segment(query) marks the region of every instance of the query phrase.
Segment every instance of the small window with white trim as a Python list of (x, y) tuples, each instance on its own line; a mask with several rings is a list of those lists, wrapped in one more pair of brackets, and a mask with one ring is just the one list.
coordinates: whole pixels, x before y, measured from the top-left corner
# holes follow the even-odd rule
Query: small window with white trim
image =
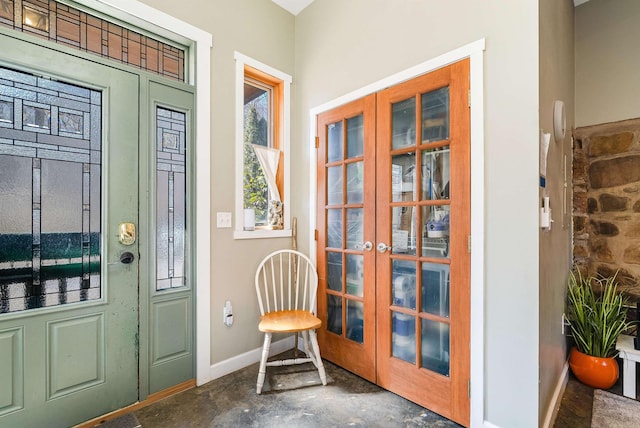
[(290, 90), (291, 76), (236, 52), (236, 189), (235, 230), (234, 235), (235, 239), (290, 236), (289, 189)]

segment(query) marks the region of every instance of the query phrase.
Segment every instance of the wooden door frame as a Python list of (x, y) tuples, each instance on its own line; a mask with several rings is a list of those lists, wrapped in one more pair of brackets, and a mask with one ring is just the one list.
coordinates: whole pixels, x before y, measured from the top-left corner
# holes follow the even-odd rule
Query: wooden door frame
[(311, 167), (317, 164), (315, 145), (317, 115), (349, 102), (466, 58), (470, 58), (470, 86), (471, 166), (471, 268), (470, 363), (471, 380), (470, 426), (482, 426), (485, 418), (484, 411), (484, 273), (484, 190), (484, 118), (483, 58), (486, 40), (480, 39), (366, 86), (310, 109), (309, 116), (309, 146), (311, 150), (309, 182), (309, 212), (311, 213), (308, 239), (311, 259), (317, 262), (317, 250), (315, 245), (317, 185), (316, 168)]
[(210, 215), (211, 209), (211, 134), (210, 121), (211, 77), (211, 50), (213, 39), (211, 34), (136, 0), (74, 0), (79, 4), (134, 25), (139, 28), (161, 35), (167, 39), (190, 47), (185, 63), (187, 64), (186, 83), (196, 86), (195, 132), (196, 170), (195, 179), (197, 183), (195, 195), (195, 236), (207, 237), (207, 239), (197, 239), (195, 252), (196, 278), (196, 312), (195, 317), (196, 339), (196, 385), (203, 385), (212, 379), (210, 358), (211, 345), (210, 298), (210, 267), (211, 253), (209, 237), (211, 233)]

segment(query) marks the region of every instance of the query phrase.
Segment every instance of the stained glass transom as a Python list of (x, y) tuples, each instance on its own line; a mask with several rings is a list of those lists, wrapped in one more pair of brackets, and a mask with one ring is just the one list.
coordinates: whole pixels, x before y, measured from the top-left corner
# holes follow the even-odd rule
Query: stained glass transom
[(185, 51), (87, 13), (52, 0), (0, 0), (0, 24), (14, 29), (53, 41), (53, 42), (91, 53), (173, 79), (185, 81)]
[(165, 290), (185, 286), (185, 268), (186, 186), (185, 164), (186, 158), (186, 114), (158, 107), (156, 112), (157, 142), (156, 152), (157, 170), (157, 232), (156, 236), (157, 258), (157, 275), (156, 290)]
[(100, 272), (101, 213), (101, 92), (5, 68), (0, 66), (0, 313), (6, 313), (101, 298)]

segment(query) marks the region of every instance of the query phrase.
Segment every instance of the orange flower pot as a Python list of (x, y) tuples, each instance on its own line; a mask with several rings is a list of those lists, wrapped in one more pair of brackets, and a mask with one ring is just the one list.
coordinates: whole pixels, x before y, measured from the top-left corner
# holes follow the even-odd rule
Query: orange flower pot
[(570, 351), (569, 364), (571, 369), (575, 376), (583, 383), (594, 388), (605, 389), (611, 388), (617, 381), (619, 374), (619, 369), (618, 364), (614, 357), (604, 358), (591, 356), (578, 351), (575, 347)]

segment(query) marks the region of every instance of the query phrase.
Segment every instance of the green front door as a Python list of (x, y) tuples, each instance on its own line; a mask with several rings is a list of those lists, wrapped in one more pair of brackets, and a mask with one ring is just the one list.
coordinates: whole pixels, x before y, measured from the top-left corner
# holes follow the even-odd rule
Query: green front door
[(0, 427), (67, 427), (138, 401), (138, 328), (139, 322), (138, 241), (124, 223), (138, 224), (138, 205), (139, 76), (17, 39), (2, 32), (0, 36), (0, 223)]

